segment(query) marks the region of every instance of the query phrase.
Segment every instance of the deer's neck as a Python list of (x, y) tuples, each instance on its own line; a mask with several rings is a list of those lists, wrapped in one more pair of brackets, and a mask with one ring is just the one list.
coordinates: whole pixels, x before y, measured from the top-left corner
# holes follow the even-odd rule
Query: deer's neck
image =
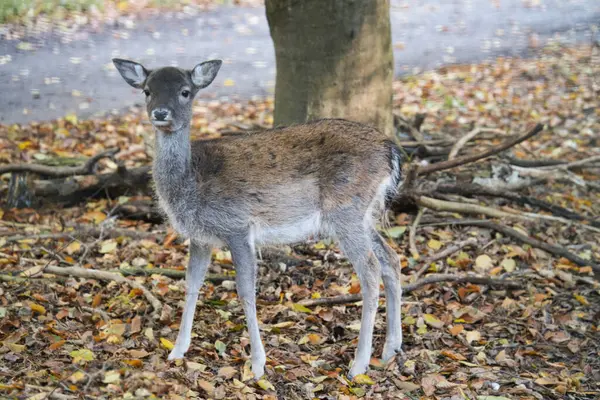
[(166, 133), (156, 130), (156, 149), (153, 170), (153, 174), (158, 193), (165, 201), (170, 202), (177, 198), (181, 198), (183, 191), (188, 190), (195, 184), (192, 171), (191, 162), (191, 148), (189, 127), (184, 127), (179, 131)]

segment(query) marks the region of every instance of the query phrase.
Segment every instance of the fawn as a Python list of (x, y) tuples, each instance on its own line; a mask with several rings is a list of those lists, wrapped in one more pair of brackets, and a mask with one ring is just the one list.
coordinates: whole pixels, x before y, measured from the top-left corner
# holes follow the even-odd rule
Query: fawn
[(182, 358), (189, 347), (196, 303), (211, 257), (212, 246), (228, 245), (235, 265), (237, 294), (243, 306), (250, 338), (252, 371), (256, 380), (263, 375), (266, 358), (256, 314), (255, 291), (257, 268), (255, 245), (303, 241), (312, 235), (335, 237), (356, 271), (364, 298), (357, 352), (349, 373), (350, 377), (365, 373), (370, 361), (374, 325), (378, 302), (380, 276), (384, 282), (387, 305), (387, 333), (382, 358), (387, 361), (402, 349), (400, 265), (398, 256), (375, 229), (374, 222), (385, 208), (385, 204), (395, 193), (402, 180), (400, 149), (378, 130), (359, 123), (338, 119), (327, 119), (234, 137), (205, 141), (190, 141), (192, 106), (195, 95), (213, 81), (222, 64), (220, 60), (205, 61), (191, 70), (169, 67), (148, 70), (140, 64), (122, 59), (113, 59), (115, 66), (127, 83), (145, 93), (147, 113), (156, 133), (156, 153), (153, 163), (153, 177), (160, 206), (175, 229), (190, 240), (189, 263), (186, 274), (187, 291), (179, 333), (168, 360)]

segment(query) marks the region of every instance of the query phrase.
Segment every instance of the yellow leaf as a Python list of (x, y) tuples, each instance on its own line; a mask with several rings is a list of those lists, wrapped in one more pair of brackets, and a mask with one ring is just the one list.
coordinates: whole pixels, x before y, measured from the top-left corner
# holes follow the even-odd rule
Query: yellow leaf
[(24, 150), (31, 147), (34, 144), (30, 141), (28, 140), (26, 141), (20, 142), (18, 145), (18, 147), (20, 150)]
[(225, 79), (224, 83), (222, 84), (226, 87), (231, 87), (235, 85), (235, 83), (233, 79), (227, 78), (229, 79)]
[(442, 243), (440, 241), (433, 239), (432, 239), (428, 241), (428, 247), (434, 250), (438, 250), (442, 247)]
[(479, 271), (484, 272), (490, 270), (493, 266), (493, 262), (491, 258), (487, 255), (483, 254), (483, 255), (478, 256), (475, 261), (475, 269)]
[(360, 375), (356, 375), (353, 379), (353, 382), (359, 384), (365, 384), (372, 385), (375, 383), (370, 377), (365, 374), (358, 374)]
[(74, 241), (68, 245), (65, 249), (68, 254), (71, 255), (80, 251), (81, 247), (81, 246), (80, 242), (76, 241)]
[(29, 305), (31, 310), (40, 314), (44, 314), (46, 313), (46, 309), (43, 306), (33, 302), (32, 301)]
[(161, 343), (164, 348), (168, 350), (172, 350), (174, 348), (174, 344), (170, 341), (168, 339), (164, 338), (161, 337), (160, 340)]
[(64, 128), (60, 128), (56, 130), (55, 133), (56, 134), (60, 136), (66, 137), (70, 135), (70, 132), (66, 129)]
[(115, 240), (111, 239), (103, 242), (102, 241), (101, 247), (99, 251), (100, 253), (105, 254), (113, 252), (117, 247), (117, 243)]
[(444, 322), (440, 320), (434, 316), (430, 314), (425, 314), (424, 313), (423, 318), (426, 323), (432, 327), (437, 328), (441, 328), (444, 326)]
[(265, 379), (261, 379), (257, 381), (257, 385), (262, 389), (266, 391), (266, 390), (270, 390), (274, 391), (275, 390), (274, 386), (267, 380)]
[(106, 371), (103, 382), (108, 384), (112, 383), (116, 383), (120, 382), (121, 379), (119, 371), (115, 370), (112, 370), (107, 372)]
[(305, 306), (298, 303), (293, 303), (292, 307), (294, 311), (308, 313), (312, 313), (312, 310), (311, 310)]
[(82, 349), (80, 350), (76, 350), (72, 351), (69, 353), (72, 358), (74, 363), (78, 363), (81, 361), (91, 361), (95, 358), (94, 354), (91, 350), (87, 349)]
[(74, 125), (77, 125), (78, 121), (77, 116), (74, 114), (70, 114), (66, 116), (65, 115), (65, 120), (69, 122)]
[(20, 345), (13, 343), (8, 342), (4, 342), (4, 344), (11, 352), (15, 353), (19, 353), (23, 352), (26, 348), (26, 346), (24, 345)]
[(76, 371), (68, 378), (72, 383), (76, 383), (82, 380), (86, 377), (86, 374), (82, 371)]
[(507, 273), (508, 272), (513, 272), (516, 268), (516, 263), (514, 259), (510, 258), (507, 258), (502, 261), (501, 265)]
[(583, 296), (578, 294), (574, 294), (575, 299), (581, 303), (582, 305), (587, 306), (589, 305), (589, 303), (587, 299)]

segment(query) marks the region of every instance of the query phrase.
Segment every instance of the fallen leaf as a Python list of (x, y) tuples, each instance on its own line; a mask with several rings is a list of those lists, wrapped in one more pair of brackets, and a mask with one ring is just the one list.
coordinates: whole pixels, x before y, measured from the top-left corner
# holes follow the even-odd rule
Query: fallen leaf
[(430, 326), (436, 328), (442, 328), (445, 324), (444, 322), (438, 319), (438, 318), (431, 314), (424, 314), (423, 317), (424, 321)]
[(87, 349), (82, 349), (78, 350), (70, 351), (69, 355), (73, 358), (73, 362), (77, 364), (83, 361), (91, 361), (95, 359), (95, 355), (94, 354), (91, 350)]
[(161, 337), (160, 340), (161, 345), (166, 349), (168, 350), (172, 350), (174, 348), (174, 344), (172, 342), (165, 338)]
[(354, 377), (352, 381), (355, 383), (360, 384), (365, 384), (372, 385), (376, 383), (370, 378), (370, 377), (365, 374), (359, 374)]
[(207, 381), (203, 379), (199, 379), (198, 382), (198, 386), (204, 390), (209, 396), (212, 396), (215, 390), (215, 389), (214, 385)]
[(233, 367), (227, 366), (219, 369), (218, 374), (218, 376), (223, 377), (227, 379), (230, 379), (237, 374), (237, 369)]
[(452, 327), (448, 329), (452, 335), (455, 336), (461, 333), (464, 329), (464, 325), (458, 324), (453, 326)]
[(39, 314), (43, 314), (42, 315), (46, 313), (46, 309), (43, 306), (33, 302), (29, 302), (31, 303), (29, 305), (31, 310)]
[(112, 239), (108, 239), (110, 240), (103, 241), (100, 248), (99, 252), (102, 254), (112, 253), (117, 247), (117, 245), (118, 245), (116, 241)]
[(266, 391), (269, 390), (273, 391), (275, 390), (274, 386), (267, 380), (265, 379), (261, 379), (257, 381), (257, 385), (262, 389)]
[(215, 347), (215, 348), (220, 355), (224, 355), (226, 350), (226, 344), (219, 340), (216, 340), (214, 345)]
[(455, 352), (451, 350), (446, 349), (441, 351), (440, 354), (451, 359), (459, 361), (463, 361), (466, 360), (466, 357), (465, 357), (461, 354)]
[(442, 245), (443, 244), (439, 241), (434, 239), (430, 239), (427, 244), (429, 248), (434, 249), (432, 250), (437, 250), (441, 249)]
[(466, 334), (466, 339), (468, 343), (470, 343), (474, 341), (478, 341), (481, 339), (481, 335), (479, 331), (473, 330), (475, 331), (467, 331)]
[(479, 256), (478, 256), (475, 261), (475, 269), (480, 272), (485, 272), (493, 268), (493, 261), (488, 255), (484, 254)]

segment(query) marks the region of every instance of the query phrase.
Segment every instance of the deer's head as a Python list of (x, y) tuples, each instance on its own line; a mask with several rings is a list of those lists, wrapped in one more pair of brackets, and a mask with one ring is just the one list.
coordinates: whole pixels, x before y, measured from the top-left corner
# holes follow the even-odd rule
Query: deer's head
[(145, 96), (148, 116), (154, 127), (164, 132), (175, 132), (188, 125), (191, 119), (193, 99), (200, 89), (207, 87), (215, 78), (222, 64), (222, 60), (213, 60), (200, 63), (190, 70), (173, 67), (164, 67), (154, 70), (149, 70), (139, 63), (122, 59), (113, 59), (114, 64), (121, 75), (129, 85), (142, 90)]

